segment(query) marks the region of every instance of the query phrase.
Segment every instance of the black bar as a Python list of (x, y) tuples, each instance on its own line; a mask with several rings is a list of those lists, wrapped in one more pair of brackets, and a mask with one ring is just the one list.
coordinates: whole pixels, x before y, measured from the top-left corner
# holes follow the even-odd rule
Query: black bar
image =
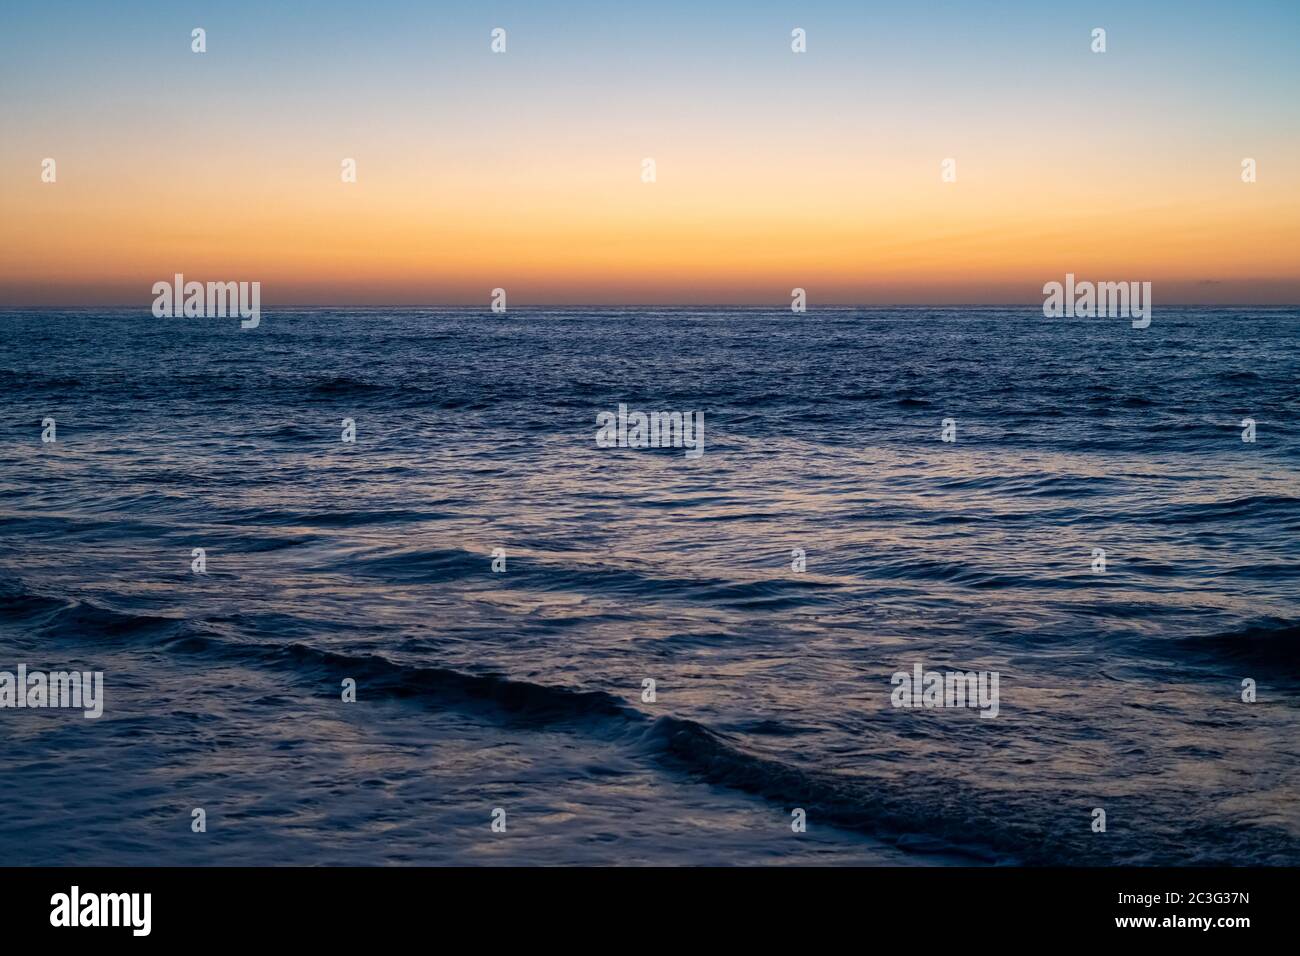
[[(371, 942), (416, 934), (434, 945), (461, 948), (448, 933), (471, 932), (480, 942), (510, 940), (534, 946), (556, 933), (623, 948), (687, 942), (697, 926), (732, 940), (848, 933), (861, 943), (908, 940), (909, 949), (930, 939), (937, 948), (1047, 934), (1061, 941), (1100, 937), (1144, 941), (1204, 939), (1230, 944), (1262, 930), (1270, 936), (1287, 931), (1295, 917), (1285, 912), (1296, 887), (1297, 869), (1031, 869), (946, 867), (942, 868), (593, 869), (267, 868), (15, 868), (0, 870), (0, 919), (7, 942), (36, 937), (48, 942), (106, 940), (213, 944), (223, 942)], [(123, 909), (119, 927), (52, 926), (57, 893), (70, 897), (74, 885), (84, 908), (87, 895), (108, 894), (150, 893), (148, 936), (136, 936), (131, 924), (143, 928), (143, 910)], [(1154, 920), (1154, 925), (1118, 925), (1124, 919)]]

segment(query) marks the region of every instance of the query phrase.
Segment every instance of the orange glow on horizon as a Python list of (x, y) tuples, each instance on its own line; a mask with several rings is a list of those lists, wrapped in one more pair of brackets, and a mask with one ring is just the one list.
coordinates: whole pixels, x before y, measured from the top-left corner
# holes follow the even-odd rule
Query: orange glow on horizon
[(419, 162), (360, 158), (358, 183), (340, 183), (338, 158), (282, 148), (256, 169), (245, 155), (190, 165), (105, 158), (89, 166), (65, 159), (56, 185), (4, 168), (15, 185), (0, 200), (0, 287), (6, 301), (76, 299), (107, 304), (148, 303), (151, 283), (179, 271), (197, 279), (258, 279), (267, 303), (479, 303), (499, 285), (518, 303), (787, 303), (790, 287), (805, 287), (811, 303), (1037, 302), (1042, 284), (1068, 272), (1108, 280), (1151, 280), (1161, 301), (1299, 301), (1300, 189), (1238, 180), (1230, 160), (1203, 157), (1180, 165), (1130, 168), (1131, 160), (1055, 159), (1029, 144), (959, 161), (957, 183), (940, 182), (939, 161), (858, 142), (830, 154), (804, 146), (745, 153), (717, 138), (657, 156), (657, 182), (640, 182), (640, 158), (604, 150), (562, 155), (554, 148), (483, 163), (450, 155)]

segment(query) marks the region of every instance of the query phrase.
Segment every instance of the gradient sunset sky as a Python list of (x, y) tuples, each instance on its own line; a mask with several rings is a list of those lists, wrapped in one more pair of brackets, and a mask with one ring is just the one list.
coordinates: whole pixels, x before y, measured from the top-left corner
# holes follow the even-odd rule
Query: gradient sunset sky
[[(54, 2), (6, 4), (0, 14), (0, 305), (150, 305), (152, 283), (182, 271), (188, 280), (260, 280), (263, 304), (484, 304), (503, 286), (512, 304), (788, 304), (792, 287), (807, 288), (809, 305), (1042, 302), (1042, 284), (1073, 271), (1080, 279), (1153, 281), (1155, 303), (1300, 303), (1300, 2), (725, 2), (561, 3), (311, 2)], [(206, 28), (208, 53), (190, 53), (191, 28)], [(489, 51), (491, 29), (508, 30), (508, 53)], [(1106, 28), (1108, 53), (1090, 52), (1092, 28)], [(807, 30), (808, 53), (790, 52), (792, 28)], [(343, 158), (356, 158), (358, 183), (340, 182)], [(1258, 161), (1258, 183), (1240, 181), (1244, 157)], [(57, 160), (57, 183), (41, 183), (43, 158)], [(657, 183), (641, 182), (642, 158), (656, 159)], [(957, 182), (941, 182), (941, 161), (956, 159)]]

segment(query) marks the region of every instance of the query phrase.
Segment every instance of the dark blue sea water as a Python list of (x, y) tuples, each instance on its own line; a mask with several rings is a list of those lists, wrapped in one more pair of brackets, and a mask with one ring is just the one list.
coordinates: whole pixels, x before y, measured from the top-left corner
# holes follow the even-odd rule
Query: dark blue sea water
[[(1300, 546), (1300, 312), (1164, 309), (1140, 332), (1121, 319), (1043, 319), (1038, 308), (779, 311), (746, 310), (268, 310), (254, 331), (226, 319), (155, 319), (145, 310), (0, 313), (0, 668), (102, 670), (107, 703), (98, 721), (67, 710), (0, 710), (0, 853), (7, 864), (732, 863), (1300, 863)], [(596, 413), (629, 408), (704, 413), (706, 453), (596, 447)], [(1000, 710), (893, 708), (891, 675), (914, 666), (999, 672)], [(191, 832), (192, 809), (207, 811), (207, 833)], [(956, 419), (957, 442), (940, 441), (942, 419)], [(41, 443), (44, 418), (57, 420), (57, 442)], [(202, 547), (208, 573), (191, 573), (192, 549)], [(807, 833), (792, 832), (792, 809), (807, 811)], [(340, 441), (343, 418), (356, 420), (356, 443)], [(1242, 442), (1242, 418), (1257, 421), (1257, 441)], [(357, 681), (357, 702), (340, 700), (344, 679)], [(1093, 573), (1093, 549), (1106, 549), (1107, 572)], [(506, 810), (506, 833), (491, 831), (493, 809)], [(1093, 832), (1093, 808), (1107, 811), (1107, 832)], [(807, 571), (791, 570), (792, 550), (806, 551)]]

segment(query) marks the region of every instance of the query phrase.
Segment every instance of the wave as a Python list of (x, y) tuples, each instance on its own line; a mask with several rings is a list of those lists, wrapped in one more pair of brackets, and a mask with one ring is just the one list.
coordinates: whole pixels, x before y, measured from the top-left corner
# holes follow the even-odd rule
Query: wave
[(1165, 505), (1157, 510), (1132, 514), (1131, 519), (1142, 521), (1156, 521), (1176, 525), (1184, 525), (1229, 519), (1284, 517), (1294, 524), (1300, 514), (1300, 497), (1284, 495), (1254, 495), (1223, 501)]
[(28, 591), (19, 581), (7, 581), (0, 581), (0, 619), (10, 623), (24, 623), (58, 611), (68, 606), (65, 601)]
[(233, 525), (243, 528), (251, 526), (300, 526), (329, 528), (338, 527), (343, 528), (393, 524), (418, 523), (454, 517), (451, 513), (400, 509), (389, 509), (321, 511), (299, 511), (287, 509), (247, 508), (229, 511), (214, 523), (225, 525)]
[(385, 386), (345, 376), (331, 376), (310, 381), (304, 390), (312, 394), (324, 396), (337, 397), (368, 394), (383, 391)]
[[(1092, 865), (1263, 862), (1295, 858), (1295, 839), (1264, 827), (1244, 828), (1206, 840), (1190, 862), (1177, 841), (1151, 841), (1149, 828), (1135, 828), (1141, 839), (1116, 833), (1099, 841), (1081, 820), (1077, 797), (1063, 793), (1057, 801), (978, 787), (922, 768), (901, 776), (882, 766), (874, 777), (801, 767), (751, 749), (733, 737), (694, 720), (648, 713), (605, 690), (550, 685), (494, 672), (471, 673), (445, 667), (406, 664), (381, 655), (328, 650), (295, 640), (278, 643), (230, 638), (218, 631), (229, 619), (188, 620), (114, 610), (86, 600), (64, 600), (26, 592), (19, 586), (0, 587), (0, 610), (6, 618), (23, 618), (45, 635), (93, 642), (104, 637), (146, 640), (150, 649), (288, 674), (293, 682), (334, 696), (344, 678), (356, 679), (360, 698), (400, 700), (438, 709), (459, 709), (524, 730), (555, 730), (613, 741), (670, 772), (758, 797), (788, 812), (801, 807), (816, 824), (864, 833), (905, 849), (985, 863)], [(1292, 654), (1300, 628), (1295, 622), (1274, 622), (1205, 640), (1268, 655)], [(1144, 811), (1142, 802), (1111, 799), (1112, 814), (1136, 816)], [(255, 618), (238, 621), (240, 628), (286, 630)], [(764, 735), (787, 736), (779, 720), (764, 720)]]
[(1178, 647), (1194, 655), (1227, 662), (1234, 662), (1276, 669), (1287, 676), (1300, 678), (1300, 621), (1265, 617), (1236, 630), (1209, 635), (1184, 638), (1176, 642)]
[(51, 640), (65, 640), (69, 637), (101, 647), (139, 642), (151, 647), (158, 645), (188, 626), (184, 619), (114, 609), (86, 600), (64, 599), (28, 590), (20, 580), (0, 580), (0, 626), (4, 626), (4, 632), (17, 638), (12, 644), (17, 648), (39, 647), (44, 657)]
[[(562, 565), (520, 557), (512, 559), (509, 586), (539, 592), (593, 594), (614, 598), (624, 596), (656, 601), (677, 601), (723, 607), (772, 609), (804, 606), (827, 599), (840, 586), (836, 582), (818, 578), (762, 577), (746, 580), (705, 577), (692, 578), (668, 576), (649, 570), (578, 565)], [(354, 554), (339, 562), (333, 569), (364, 576), (375, 576), (392, 583), (413, 584), (439, 584), (484, 575), (489, 565), (486, 555), (453, 548), (410, 548), (396, 552), (388, 551), (372, 556)]]

